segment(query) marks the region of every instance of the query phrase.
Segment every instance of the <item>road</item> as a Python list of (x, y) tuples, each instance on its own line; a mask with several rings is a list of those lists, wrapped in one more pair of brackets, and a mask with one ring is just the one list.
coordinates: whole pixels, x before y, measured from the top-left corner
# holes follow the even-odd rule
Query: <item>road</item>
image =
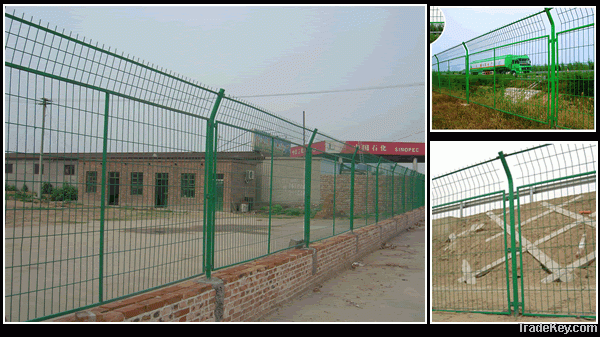
[(420, 223), (388, 241), (385, 246), (360, 260), (355, 268), (349, 269), (315, 287), (306, 291), (297, 297), (281, 305), (269, 314), (261, 318), (259, 322), (425, 322), (425, 293), (426, 289), (425, 264), (425, 225)]

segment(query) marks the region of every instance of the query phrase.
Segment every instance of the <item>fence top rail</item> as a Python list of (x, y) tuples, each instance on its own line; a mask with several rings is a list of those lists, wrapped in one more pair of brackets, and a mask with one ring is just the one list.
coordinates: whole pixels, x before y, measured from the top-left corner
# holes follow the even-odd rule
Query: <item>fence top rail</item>
[[(489, 48), (489, 45), (508, 40), (514, 40), (519, 38), (523, 35), (531, 36), (538, 32), (545, 32), (545, 28), (542, 22), (542, 18), (541, 14), (552, 9), (551, 7), (530, 15), (526, 17), (505, 25), (486, 33), (473, 38), (464, 42), (469, 48), (469, 53), (474, 52), (482, 48)], [(440, 56), (453, 49), (458, 47), (462, 47), (462, 43), (434, 55)], [(465, 52), (464, 48), (459, 48), (464, 52)]]
[[(592, 27), (594, 24), (595, 14), (593, 8), (584, 7), (570, 8), (554, 8), (550, 7), (505, 25), (486, 33), (473, 38), (465, 42), (470, 48), (469, 53), (474, 52), (482, 48), (492, 48), (488, 45), (494, 45), (500, 42), (508, 40), (512, 41), (521, 38), (525, 35), (531, 37), (535, 35), (545, 35), (546, 28), (541, 19), (547, 16), (542, 13), (549, 13), (553, 9), (561, 25), (561, 32), (569, 31), (584, 27)], [(453, 49), (462, 46), (462, 43), (435, 54), (435, 56), (440, 56)], [(484, 42), (489, 42), (481, 47)], [(441, 62), (447, 59), (440, 59)], [(459, 50), (464, 51), (463, 47)], [(502, 43), (505, 45), (511, 43)]]
[[(502, 34), (507, 32), (502, 32), (503, 29), (514, 26), (515, 26), (516, 24), (518, 28), (523, 28), (526, 26), (531, 26), (531, 24), (538, 21), (532, 21), (528, 19), (536, 18), (535, 17), (552, 9), (553, 8), (547, 8), (539, 12), (535, 13), (513, 22), (500, 27), (489, 32), (478, 36), (469, 40), (465, 42), (467, 44), (478, 39), (485, 37), (494, 33), (498, 33)], [(528, 34), (534, 31), (529, 29)], [(509, 31), (514, 35), (515, 31)], [(517, 25), (522, 23), (524, 25)], [(512, 36), (515, 37), (517, 36)]]
[[(471, 165), (468, 166), (436, 177), (433, 177), (432, 180), (435, 180), (458, 173), (462, 171), (470, 169), (484, 164), (492, 162), (500, 158), (498, 157), (500, 156), (496, 156), (488, 160), (484, 161)], [(542, 145), (541, 145), (518, 151), (506, 154), (504, 154), (504, 157), (507, 157), (534, 150), (540, 148), (552, 145), (553, 144), (544, 144)]]
[[(86, 38), (59, 31), (58, 27), (50, 28), (50, 23), (43, 26), (40, 19), (39, 24), (25, 18), (25, 13), (18, 17), (13, 10), (13, 14), (5, 13), (5, 66), (46, 76), (115, 94), (121, 98), (135, 100), (185, 114), (193, 115), (205, 119), (209, 119), (212, 108), (217, 98), (218, 90), (159, 67), (147, 62), (105, 46)], [(275, 135), (285, 135), (301, 145), (303, 131), (312, 132), (312, 128), (304, 126), (270, 112), (251, 103), (226, 93), (216, 115), (216, 120), (226, 124), (242, 126), (248, 129), (256, 129)]]
[(209, 87), (158, 67), (148, 62), (126, 55), (124, 51), (119, 55), (116, 50), (106, 49), (97, 42), (93, 44), (92, 40), (80, 39), (78, 35), (73, 38), (72, 33), (59, 32), (57, 27), (51, 30), (49, 22), (45, 27), (41, 25), (41, 21), (37, 24), (33, 22), (33, 16), (29, 21), (13, 14), (5, 13), (5, 61), (53, 76), (62, 77), (96, 87), (102, 88), (163, 105), (178, 110), (186, 110), (203, 116), (208, 113), (211, 104), (217, 91)]
[(561, 24), (561, 30), (568, 30), (586, 26), (594, 26), (594, 16), (595, 18), (594, 8), (578, 7), (576, 8), (556, 8), (556, 11), (558, 20)]

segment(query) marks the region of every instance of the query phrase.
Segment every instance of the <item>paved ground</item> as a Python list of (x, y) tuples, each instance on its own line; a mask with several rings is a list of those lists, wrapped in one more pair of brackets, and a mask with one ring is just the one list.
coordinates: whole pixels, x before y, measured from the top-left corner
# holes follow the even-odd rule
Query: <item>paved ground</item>
[(421, 223), (410, 228), (396, 237), (388, 241), (384, 247), (363, 258), (355, 268), (344, 271), (337, 276), (307, 291), (296, 298), (280, 306), (274, 311), (262, 318), (260, 322), (425, 322), (425, 293), (426, 289), (425, 264), (425, 226)]

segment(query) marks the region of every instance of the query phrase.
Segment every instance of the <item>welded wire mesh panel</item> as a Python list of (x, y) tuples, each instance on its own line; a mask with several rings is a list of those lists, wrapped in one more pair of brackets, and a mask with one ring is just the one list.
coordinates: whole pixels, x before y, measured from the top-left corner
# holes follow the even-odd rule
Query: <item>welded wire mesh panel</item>
[(509, 266), (507, 256), (507, 230), (506, 223), (498, 218), (498, 214), (503, 214), (506, 207), (501, 165), (498, 159), (494, 159), (434, 178), (432, 184), (432, 304), (434, 310), (468, 311), (490, 313), (510, 313), (510, 293), (508, 288)]
[(273, 136), (261, 130), (250, 131), (233, 126), (219, 123), (217, 128), (216, 165), (217, 187), (216, 191), (217, 205), (215, 220), (215, 268), (220, 268), (257, 258), (290, 247), (290, 242), (301, 243), (304, 235), (304, 217), (305, 167), (304, 158), (290, 158), (292, 143), (283, 138)]
[(5, 305), (9, 322), (39, 319), (153, 288), (202, 273), (202, 184), (203, 170), (201, 153), (205, 146), (206, 115), (214, 103), (215, 93), (200, 86), (69, 36), (6, 14), (5, 19), (6, 56), (5, 109), (6, 218), (5, 243), (6, 289)]
[(68, 81), (72, 81), (143, 100), (178, 111), (183, 111), (207, 118), (214, 101), (216, 92), (212, 89), (176, 74), (158, 68), (148, 62), (140, 61), (111, 49), (85, 38), (51, 28), (49, 24), (35, 23), (21, 17), (5, 13), (5, 63), (13, 68), (26, 68)]
[(523, 309), (523, 314), (537, 314), (583, 316), (596, 316), (596, 259), (597, 255), (596, 236), (596, 187), (597, 145), (588, 145), (558, 144), (523, 152), (510, 157), (520, 174), (518, 192), (518, 209), (520, 252), (520, 262)]
[[(5, 125), (6, 163), (10, 168), (5, 180), (9, 192), (6, 199), (6, 248), (7, 292), (6, 303), (9, 320), (27, 320), (58, 313), (152, 288), (202, 273), (201, 223), (202, 219), (202, 158), (192, 153), (199, 153), (204, 142), (205, 121), (197, 117), (122, 98), (110, 99), (109, 94), (13, 69), (11, 79), (34, 78), (24, 90), (11, 85), (9, 90)], [(50, 100), (45, 111), (35, 99), (36, 93)]]
[[(433, 221), (434, 234), (432, 263), (433, 267), (433, 310), (447, 310), (510, 314), (509, 267), (507, 256), (507, 245), (506, 224), (502, 221), (498, 221), (497, 214), (504, 213), (505, 206), (501, 201), (505, 196), (504, 190), (499, 192), (452, 203), (445, 206), (461, 206), (461, 203), (470, 203), (474, 205), (460, 210), (438, 214)], [(484, 202), (490, 197), (494, 197), (499, 201), (495, 203)]]
[[(94, 267), (99, 265), (98, 250), (100, 239), (96, 221), (101, 215), (99, 203), (82, 203), (77, 193), (87, 188), (79, 179), (81, 172), (77, 164), (83, 153), (102, 149), (103, 116), (106, 106), (104, 93), (13, 69), (8, 69), (8, 80), (5, 90), (5, 260), (5, 316), (8, 321), (22, 321), (90, 304), (98, 301), (100, 280)], [(48, 101), (38, 100), (45, 97)]]
[(558, 127), (594, 129), (594, 101), (595, 97), (594, 78), (595, 49), (594, 44), (595, 39), (594, 32), (594, 8), (556, 8), (557, 20), (560, 24), (557, 28), (557, 64), (558, 70), (557, 121)]
[(249, 130), (256, 130), (267, 133), (276, 137), (283, 138), (290, 142), (298, 144), (305, 144), (309, 139), (304, 139), (307, 134), (311, 134), (313, 130), (305, 128), (280, 116), (271, 113), (250, 103), (238, 98), (226, 95), (222, 101), (216, 114), (216, 121), (220, 122), (224, 124), (235, 125), (241, 128)]
[(469, 99), (474, 102), (524, 117), (546, 123), (548, 122), (548, 38), (544, 21), (547, 17), (546, 12), (540, 12), (466, 42), (469, 54)]
[[(500, 156), (492, 160), (444, 175), (433, 179), (432, 212), (432, 266), (433, 310), (473, 311), (495, 313), (520, 313), (526, 315), (543, 315), (596, 317), (596, 187), (597, 145), (547, 144)], [(494, 167), (499, 167), (499, 162), (509, 181), (509, 191), (488, 192), (486, 187), (495, 185)]]
[[(102, 155), (90, 155), (90, 162), (85, 158), (79, 158), (78, 165), (82, 182), (92, 173), (98, 177), (105, 175), (104, 201), (106, 209), (103, 219), (104, 246), (102, 252), (105, 265), (103, 272), (104, 299), (108, 300), (162, 285), (202, 273), (202, 227), (204, 158), (200, 155), (205, 138), (206, 123), (203, 119), (132, 100), (118, 98), (110, 101), (106, 142), (106, 159), (103, 164)], [(102, 189), (99, 185), (94, 191), (81, 189), (80, 194), (82, 203), (102, 204)]]
[(433, 65), (432, 71), (434, 72), (432, 77), (433, 85), (437, 87), (440, 93), (443, 93), (460, 98), (466, 99), (467, 95), (467, 80), (465, 75), (466, 63), (466, 53), (464, 48), (462, 45), (458, 45), (432, 57)]

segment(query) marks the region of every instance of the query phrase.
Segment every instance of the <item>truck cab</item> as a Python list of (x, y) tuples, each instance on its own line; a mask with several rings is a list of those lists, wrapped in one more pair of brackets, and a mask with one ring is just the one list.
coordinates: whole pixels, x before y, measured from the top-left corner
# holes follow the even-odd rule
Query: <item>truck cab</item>
[(524, 56), (515, 56), (517, 57), (512, 59), (511, 69), (510, 73), (514, 75), (518, 74), (527, 73), (531, 72), (531, 62), (528, 57)]

